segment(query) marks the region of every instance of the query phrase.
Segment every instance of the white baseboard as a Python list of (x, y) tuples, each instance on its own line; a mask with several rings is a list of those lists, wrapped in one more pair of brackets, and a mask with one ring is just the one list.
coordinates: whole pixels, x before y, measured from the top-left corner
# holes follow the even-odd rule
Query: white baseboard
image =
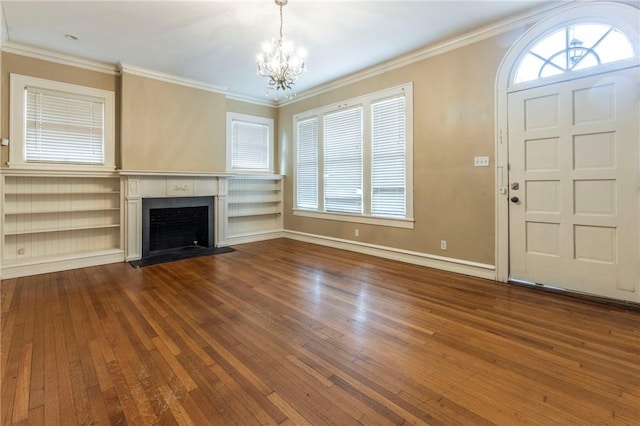
[(1, 279), (7, 279), (16, 278), (79, 268), (95, 266), (112, 263), (123, 262), (125, 257), (123, 250), (109, 250), (94, 253), (82, 254), (77, 254), (20, 262), (6, 262), (2, 264)]
[[(219, 242), (219, 246), (236, 245), (284, 237), (292, 239), (351, 251), (428, 267), (481, 278), (496, 280), (495, 266), (491, 265), (444, 257), (394, 248), (299, 232), (285, 230), (230, 236)], [(13, 264), (3, 263), (0, 278), (7, 279), (40, 274), (125, 261), (124, 251), (119, 250), (76, 256), (61, 257)]]
[(395, 248), (364, 243), (294, 231), (285, 230), (283, 236), (287, 238), (346, 250), (409, 263), (486, 279), (496, 280), (495, 266), (491, 265), (451, 258), (432, 255)]
[(272, 231), (255, 233), (251, 233), (239, 235), (226, 236), (228, 237), (225, 240), (218, 243), (218, 247), (242, 244), (260, 241), (272, 239), (283, 238), (283, 233), (282, 229), (277, 231)]

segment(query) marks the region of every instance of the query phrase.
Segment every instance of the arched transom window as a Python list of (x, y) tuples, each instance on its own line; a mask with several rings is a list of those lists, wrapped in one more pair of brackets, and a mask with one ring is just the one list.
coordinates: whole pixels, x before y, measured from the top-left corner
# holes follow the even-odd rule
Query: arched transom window
[(605, 64), (632, 58), (635, 56), (634, 46), (627, 35), (614, 26), (602, 23), (575, 23), (552, 31), (533, 44), (521, 57), (515, 74), (514, 83), (517, 84), (594, 67)]

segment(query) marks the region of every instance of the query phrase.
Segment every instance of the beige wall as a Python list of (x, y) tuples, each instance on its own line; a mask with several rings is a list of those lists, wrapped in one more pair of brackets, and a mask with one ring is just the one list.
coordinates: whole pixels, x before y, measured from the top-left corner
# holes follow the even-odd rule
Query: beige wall
[(130, 74), (125, 72), (122, 77), (122, 126), (121, 130), (122, 150), (122, 169), (128, 170), (211, 172), (225, 172), (225, 112), (226, 104), (225, 95)]
[[(1, 89), (2, 115), (2, 138), (9, 138), (9, 74), (13, 73), (70, 83), (112, 91), (116, 92), (116, 165), (118, 165), (119, 151), (119, 108), (119, 93), (117, 89), (119, 84), (119, 78), (115, 73), (111, 74), (93, 71), (14, 54), (2, 52), (1, 80), (0, 85)], [(1, 163), (4, 167), (8, 159), (9, 148), (2, 146), (1, 151)]]
[[(281, 108), (279, 121), (282, 149), (286, 154), (285, 204), (284, 229), (460, 259), (493, 265), (495, 256), (495, 195), (494, 172), (495, 130), (495, 79), (500, 62), (517, 34), (511, 33), (489, 39), (423, 60), (412, 64)], [(411, 230), (300, 217), (292, 215), (293, 191), (292, 134), (293, 114), (408, 82), (414, 82), (414, 206), (415, 228)], [(473, 167), (473, 157), (489, 155), (492, 167)], [(440, 250), (440, 240), (447, 240), (448, 250)], [(360, 238), (353, 237), (356, 227), (360, 232)]]

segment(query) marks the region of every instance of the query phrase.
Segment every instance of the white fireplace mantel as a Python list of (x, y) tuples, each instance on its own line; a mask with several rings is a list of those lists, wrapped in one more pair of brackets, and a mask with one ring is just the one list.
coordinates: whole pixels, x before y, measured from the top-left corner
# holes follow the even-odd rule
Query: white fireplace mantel
[(138, 260), (142, 257), (142, 198), (189, 197), (196, 197), (209, 196), (214, 197), (214, 244), (217, 248), (221, 242), (225, 241), (226, 230), (227, 200), (227, 178), (234, 175), (229, 174), (211, 173), (176, 172), (134, 171), (121, 171), (120, 175), (124, 177), (125, 197), (126, 208), (125, 213), (125, 257), (127, 261)]

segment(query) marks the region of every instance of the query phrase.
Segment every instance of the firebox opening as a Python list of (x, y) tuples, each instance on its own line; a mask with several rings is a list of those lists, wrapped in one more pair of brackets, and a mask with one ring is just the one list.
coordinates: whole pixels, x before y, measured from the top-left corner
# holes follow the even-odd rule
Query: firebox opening
[(208, 210), (206, 206), (192, 207), (150, 209), (150, 252), (194, 245), (199, 245), (205, 247), (209, 247), (208, 234), (208, 224), (207, 222)]
[(211, 247), (215, 246), (214, 233), (214, 197), (174, 197), (172, 198), (146, 198), (142, 200), (142, 258), (162, 253), (168, 250), (190, 247)]

